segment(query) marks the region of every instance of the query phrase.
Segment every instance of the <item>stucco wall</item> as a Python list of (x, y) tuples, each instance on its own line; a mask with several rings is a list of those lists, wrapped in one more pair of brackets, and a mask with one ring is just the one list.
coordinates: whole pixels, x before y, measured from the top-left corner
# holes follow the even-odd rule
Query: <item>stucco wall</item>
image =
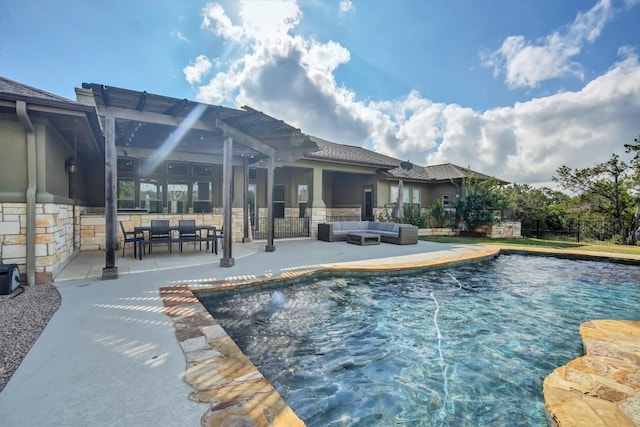
[(7, 114), (3, 114), (0, 123), (0, 148), (2, 151), (2, 156), (0, 156), (0, 195), (13, 194), (21, 195), (23, 202), (25, 193), (27, 186), (27, 176), (26, 172), (27, 164), (27, 149), (26, 136), (23, 125), (18, 121), (17, 116)]

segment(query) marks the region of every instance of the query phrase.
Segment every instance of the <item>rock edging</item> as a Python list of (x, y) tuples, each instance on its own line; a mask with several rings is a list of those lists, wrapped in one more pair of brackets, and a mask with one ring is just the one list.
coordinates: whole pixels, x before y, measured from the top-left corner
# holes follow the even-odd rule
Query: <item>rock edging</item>
[(559, 427), (574, 426), (609, 426), (613, 427), (640, 426), (640, 321), (618, 320), (595, 320), (581, 324), (580, 330), (586, 355), (571, 361), (564, 366), (556, 369), (545, 378), (543, 386), (545, 405), (553, 422)]

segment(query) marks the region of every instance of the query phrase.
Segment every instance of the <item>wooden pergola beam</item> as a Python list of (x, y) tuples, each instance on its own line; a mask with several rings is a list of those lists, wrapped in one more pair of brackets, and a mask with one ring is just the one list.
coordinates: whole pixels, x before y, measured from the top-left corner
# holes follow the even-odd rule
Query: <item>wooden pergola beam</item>
[(269, 157), (274, 157), (276, 153), (276, 150), (270, 146), (230, 125), (220, 119), (216, 119), (216, 128), (222, 131), (225, 137), (230, 137), (241, 144), (244, 145)]

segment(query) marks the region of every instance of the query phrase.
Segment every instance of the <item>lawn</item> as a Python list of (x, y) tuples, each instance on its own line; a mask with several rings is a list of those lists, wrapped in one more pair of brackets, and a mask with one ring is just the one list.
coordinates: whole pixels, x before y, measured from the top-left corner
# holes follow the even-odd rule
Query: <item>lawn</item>
[(547, 240), (531, 238), (509, 239), (497, 239), (466, 237), (447, 236), (420, 236), (421, 240), (443, 243), (478, 244), (501, 246), (544, 248), (575, 250), (594, 252), (605, 252), (621, 254), (625, 254), (640, 255), (640, 246), (632, 246), (608, 244), (598, 244), (590, 242), (581, 243), (552, 240)]

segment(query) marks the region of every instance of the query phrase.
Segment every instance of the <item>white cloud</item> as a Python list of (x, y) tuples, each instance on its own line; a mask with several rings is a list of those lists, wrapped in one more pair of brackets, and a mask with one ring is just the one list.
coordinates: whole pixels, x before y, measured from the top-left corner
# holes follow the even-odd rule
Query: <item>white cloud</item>
[(204, 55), (199, 55), (196, 59), (195, 63), (191, 63), (190, 65), (184, 67), (183, 71), (185, 75), (186, 80), (191, 84), (200, 83), (202, 79), (212, 68), (212, 64), (210, 60)]
[[(638, 122), (640, 115), (640, 67), (636, 53), (630, 46), (620, 50), (621, 60), (606, 73), (587, 83), (580, 91), (557, 94), (482, 112), (454, 104), (434, 103), (414, 90), (401, 99), (365, 103), (357, 99), (353, 91), (336, 83), (334, 73), (342, 65), (350, 61), (350, 51), (335, 41), (322, 43), (314, 39), (290, 34), (301, 18), (300, 10), (290, 2), (282, 2), (279, 20), (275, 15), (260, 21), (250, 9), (261, 2), (242, 3), (234, 24), (223, 8), (207, 5), (202, 25), (237, 45), (241, 55), (225, 63), (225, 69), (196, 87), (198, 99), (215, 104), (249, 105), (300, 128), (307, 133), (341, 143), (356, 145), (371, 144), (376, 151), (423, 165), (450, 162), (510, 181), (535, 184), (549, 181), (559, 166), (583, 167), (605, 160), (614, 152), (623, 153), (623, 143), (629, 142), (639, 133)], [(602, 20), (579, 15), (571, 26), (585, 38), (597, 37), (597, 25), (589, 23)], [(549, 36), (547, 48), (563, 44)], [(196, 62), (193, 80), (204, 75), (195, 71)], [(270, 29), (264, 33), (255, 30), (259, 27)], [(527, 74), (529, 81), (536, 81), (533, 74)]]
[(354, 10), (355, 10), (355, 8), (351, 0), (341, 0), (339, 6), (339, 17), (343, 17), (348, 13)]
[(482, 64), (487, 67), (493, 67), (495, 76), (505, 74), (505, 81), (510, 88), (525, 87), (536, 87), (541, 81), (573, 75), (582, 81), (584, 77), (581, 65), (571, 59), (580, 53), (585, 42), (593, 43), (597, 38), (606, 24), (612, 17), (614, 11), (610, 0), (601, 0), (587, 12), (579, 12), (571, 25), (561, 31), (555, 32), (536, 43), (527, 40), (521, 35), (507, 37), (500, 48), (490, 53), (485, 52), (481, 53)]
[(187, 43), (190, 43), (190, 40), (180, 31), (172, 31), (170, 34), (171, 36), (179, 39)]

